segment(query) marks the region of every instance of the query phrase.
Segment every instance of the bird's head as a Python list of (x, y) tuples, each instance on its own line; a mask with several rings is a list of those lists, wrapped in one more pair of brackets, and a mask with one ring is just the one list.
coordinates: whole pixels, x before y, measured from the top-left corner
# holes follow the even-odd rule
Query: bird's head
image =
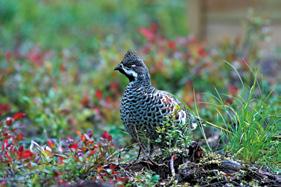
[(138, 80), (143, 80), (150, 81), (149, 71), (144, 63), (143, 59), (136, 54), (135, 52), (129, 51), (128, 51), (124, 56), (122, 61), (113, 69), (118, 71), (123, 74), (128, 78), (130, 82)]

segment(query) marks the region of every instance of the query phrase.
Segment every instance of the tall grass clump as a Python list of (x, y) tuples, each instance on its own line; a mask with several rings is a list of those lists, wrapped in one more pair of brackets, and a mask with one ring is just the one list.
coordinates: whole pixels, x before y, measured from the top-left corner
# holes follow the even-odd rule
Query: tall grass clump
[[(281, 166), (281, 146), (280, 142), (281, 122), (281, 99), (280, 94), (277, 89), (271, 89), (271, 90), (262, 83), (257, 80), (257, 76), (256, 75), (251, 85), (243, 85), (243, 88), (234, 96), (226, 96), (222, 95), (217, 92), (216, 96), (211, 96), (209, 102), (212, 109), (216, 111), (217, 115), (214, 119), (214, 124), (219, 125), (219, 123), (222, 130), (222, 138), (223, 142), (222, 147), (226, 152), (229, 152), (245, 162), (252, 163), (256, 163), (276, 169)], [(228, 102), (225, 101), (227, 97), (228, 98)], [(229, 102), (230, 99), (231, 105)]]

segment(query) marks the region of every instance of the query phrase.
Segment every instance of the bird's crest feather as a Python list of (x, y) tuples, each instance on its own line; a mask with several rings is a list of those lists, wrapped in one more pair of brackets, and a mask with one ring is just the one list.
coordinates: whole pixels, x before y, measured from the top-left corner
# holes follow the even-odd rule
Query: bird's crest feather
[(142, 61), (143, 59), (136, 54), (137, 53), (131, 50), (129, 50), (129, 52), (128, 50), (124, 56), (123, 61), (122, 59), (123, 63), (138, 61)]

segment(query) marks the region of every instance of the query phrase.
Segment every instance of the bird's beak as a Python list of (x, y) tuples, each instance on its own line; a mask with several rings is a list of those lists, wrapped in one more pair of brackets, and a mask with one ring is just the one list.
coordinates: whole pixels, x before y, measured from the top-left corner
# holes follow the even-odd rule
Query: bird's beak
[(114, 70), (118, 70), (118, 71), (122, 70), (122, 66), (121, 63), (117, 65), (114, 69)]

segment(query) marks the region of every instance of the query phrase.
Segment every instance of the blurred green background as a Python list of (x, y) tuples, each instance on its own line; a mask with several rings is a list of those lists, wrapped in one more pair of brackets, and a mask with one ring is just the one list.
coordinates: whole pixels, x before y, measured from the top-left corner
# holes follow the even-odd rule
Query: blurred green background
[(89, 53), (97, 50), (103, 41), (112, 39), (121, 41), (125, 39), (130, 40), (138, 39), (139, 37), (136, 33), (139, 27), (147, 26), (152, 22), (157, 22), (161, 27), (161, 31), (166, 35), (170, 37), (187, 34), (186, 7), (186, 2), (182, 0), (169, 1), (167, 0), (162, 1), (158, 0), (150, 1), (110, 0), (101, 1), (93, 0), (70, 0), (66, 2), (57, 0), (23, 0), (25, 1), (17, 0), (12, 1), (4, 0), (0, 0), (0, 22), (2, 27), (1, 32), (1, 47), (6, 48), (15, 46), (23, 42), (32, 42), (46, 48), (53, 48), (57, 49), (68, 48), (74, 48)]

